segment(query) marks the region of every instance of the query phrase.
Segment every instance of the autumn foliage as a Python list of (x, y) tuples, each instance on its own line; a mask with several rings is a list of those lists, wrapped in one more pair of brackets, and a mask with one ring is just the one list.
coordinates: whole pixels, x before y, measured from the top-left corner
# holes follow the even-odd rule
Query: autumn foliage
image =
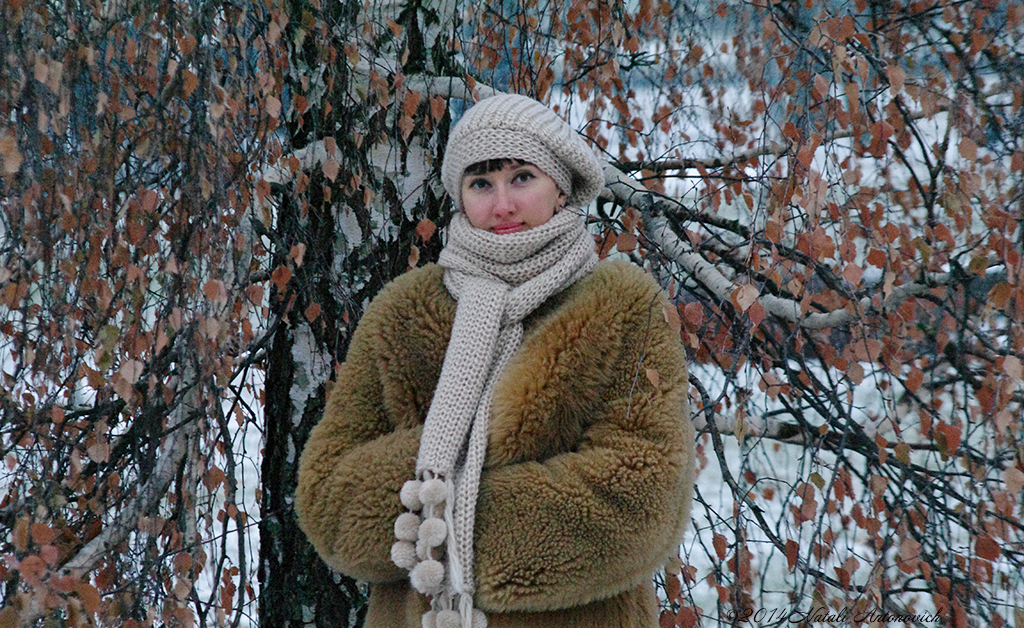
[(530, 94), (558, 108), (609, 162), (608, 186), (590, 216), (601, 255), (627, 256), (660, 278), (677, 306), (665, 312), (690, 354), (701, 471), (693, 528), (659, 580), (665, 627), (839, 618), (855, 625), (893, 616), (918, 625), (1024, 622), (1024, 284), (1021, 280), (1024, 192), (1024, 11), (1018, 3), (936, 0), (688, 3), (682, 0), (361, 3), (281, 0), (213, 4), (156, 0), (7, 0), (0, 13), (0, 625), (275, 625), (358, 621), (363, 588), (317, 567), (289, 512), (295, 460), (365, 303), (389, 278), (436, 258), (450, 206), (436, 177), (449, 125), (468, 100), (500, 90)]

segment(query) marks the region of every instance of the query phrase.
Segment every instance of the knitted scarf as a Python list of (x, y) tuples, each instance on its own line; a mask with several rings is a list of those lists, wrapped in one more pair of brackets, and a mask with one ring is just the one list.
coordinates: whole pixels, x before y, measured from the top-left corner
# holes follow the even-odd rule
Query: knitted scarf
[[(448, 230), (449, 240), (439, 259), (446, 287), (458, 303), (442, 370), (423, 429), (417, 462), (417, 479), (406, 482), (399, 497), (409, 511), (400, 515), (395, 524), (396, 542), (392, 549), (392, 560), (400, 567), (409, 569), (412, 587), (431, 597), (431, 610), (424, 615), (423, 625), (441, 628), (479, 628), (487, 624), (483, 613), (473, 607), (473, 530), (480, 475), (484, 460), (494, 384), (523, 338), (522, 319), (548, 299), (586, 275), (598, 261), (593, 242), (579, 214), (566, 209), (541, 226), (514, 234), (498, 235), (472, 227), (462, 212), (455, 215)], [(438, 549), (445, 543), (446, 556)]]

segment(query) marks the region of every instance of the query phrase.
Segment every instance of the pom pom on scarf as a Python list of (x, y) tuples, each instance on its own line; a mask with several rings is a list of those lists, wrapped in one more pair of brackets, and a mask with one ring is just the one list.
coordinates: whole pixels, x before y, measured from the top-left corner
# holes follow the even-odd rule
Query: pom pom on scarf
[(413, 587), (418, 591), (426, 595), (434, 594), (440, 591), (445, 572), (444, 566), (438, 560), (428, 559), (417, 564), (410, 572), (410, 581)]
[(444, 542), (447, 535), (447, 527), (444, 520), (437, 518), (430, 518), (423, 521), (419, 528), (419, 538), (429, 547), (436, 547), (440, 545)]
[(422, 508), (423, 504), (419, 497), (422, 483), (418, 480), (408, 480), (403, 486), (400, 491), (400, 501), (409, 511), (418, 511)]
[(396, 520), (394, 526), (395, 537), (401, 541), (415, 542), (418, 538), (418, 532), (420, 525), (420, 519), (416, 514), (410, 513), (402, 513)]
[(474, 608), (473, 610), (472, 623), (472, 628), (487, 628), (487, 621), (486, 616), (482, 610)]
[(444, 481), (436, 478), (423, 482), (419, 492), (419, 498), (422, 503), (427, 506), (434, 506), (443, 502), (446, 494), (446, 489)]
[(394, 564), (399, 567), (405, 569), (412, 569), (417, 564), (418, 560), (416, 553), (415, 547), (411, 542), (405, 541), (398, 541), (391, 547), (391, 558)]
[(422, 628), (436, 628), (436, 619), (437, 611), (430, 610), (423, 614), (421, 618)]
[(461, 628), (461, 618), (458, 612), (451, 610), (441, 610), (437, 614), (436, 624), (437, 628)]

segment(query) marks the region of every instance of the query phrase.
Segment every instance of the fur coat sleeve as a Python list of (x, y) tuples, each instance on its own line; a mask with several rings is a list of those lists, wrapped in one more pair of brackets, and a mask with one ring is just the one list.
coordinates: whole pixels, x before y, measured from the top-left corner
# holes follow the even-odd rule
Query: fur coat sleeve
[(364, 314), (352, 338), (345, 362), (341, 365), (321, 421), (312, 431), (300, 459), (296, 506), (299, 524), (327, 565), (354, 578), (374, 582), (408, 579), (408, 572), (395, 566), (390, 559), (390, 546), (395, 542), (393, 522), (404, 511), (398, 496), (404, 482), (414, 477), (420, 436), (446, 350), (446, 340), (449, 336), (456, 306), (441, 281), (441, 268), (433, 266), (402, 276), (381, 290)]
[[(474, 554), (477, 607), (489, 613), (566, 609), (614, 596), (646, 580), (676, 550), (688, 517), (693, 474), (694, 438), (688, 415), (686, 361), (677, 335), (665, 321), (663, 292), (642, 270), (625, 263), (603, 262), (587, 277), (547, 303), (524, 322), (525, 338), (495, 388), (487, 455), (477, 505)], [(448, 343), (455, 305), (443, 286), (441, 269), (429, 267), (403, 276), (382, 292), (360, 322), (321, 423), (314, 430), (301, 460), (297, 506), (302, 527), (330, 566), (354, 577), (380, 582), (405, 578), (406, 573), (389, 563), (394, 520), (402, 511), (397, 492), (414, 471), (419, 436)]]

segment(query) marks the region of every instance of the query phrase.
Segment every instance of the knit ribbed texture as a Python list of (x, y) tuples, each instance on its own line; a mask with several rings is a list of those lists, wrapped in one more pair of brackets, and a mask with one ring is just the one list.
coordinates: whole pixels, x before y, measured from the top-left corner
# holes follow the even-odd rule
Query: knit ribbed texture
[(578, 134), (553, 111), (541, 103), (525, 96), (504, 94), (482, 100), (467, 111), (450, 134), (442, 167), (442, 184), (461, 209), (461, 181), (464, 170), (470, 165), (493, 159), (511, 158), (530, 162), (554, 179), (561, 191), (566, 193), (568, 206), (584, 207), (594, 200), (604, 185), (603, 171), (592, 151)]
[[(397, 542), (391, 554), (398, 565), (409, 570), (413, 587), (431, 597), (431, 614), (424, 624), (459, 614), (462, 628), (479, 628), (484, 614), (473, 607), (473, 530), (480, 475), (484, 461), (494, 385), (523, 338), (522, 319), (548, 299), (586, 275), (598, 261), (592, 237), (586, 231), (583, 219), (576, 211), (563, 211), (541, 226), (514, 234), (498, 235), (472, 227), (463, 213), (455, 214), (448, 231), (448, 243), (438, 261), (445, 269), (445, 285), (458, 303), (451, 336), (434, 396), (424, 425), (417, 462), (417, 477), (402, 489), (402, 503), (421, 518), (423, 523), (415, 540), (405, 512), (396, 523)], [(446, 557), (438, 556), (435, 542), (441, 534), (433, 520), (444, 519), (447, 528)], [(441, 583), (436, 576), (436, 561), (446, 559), (446, 569)], [(442, 484), (444, 488), (443, 503), (436, 503)]]

